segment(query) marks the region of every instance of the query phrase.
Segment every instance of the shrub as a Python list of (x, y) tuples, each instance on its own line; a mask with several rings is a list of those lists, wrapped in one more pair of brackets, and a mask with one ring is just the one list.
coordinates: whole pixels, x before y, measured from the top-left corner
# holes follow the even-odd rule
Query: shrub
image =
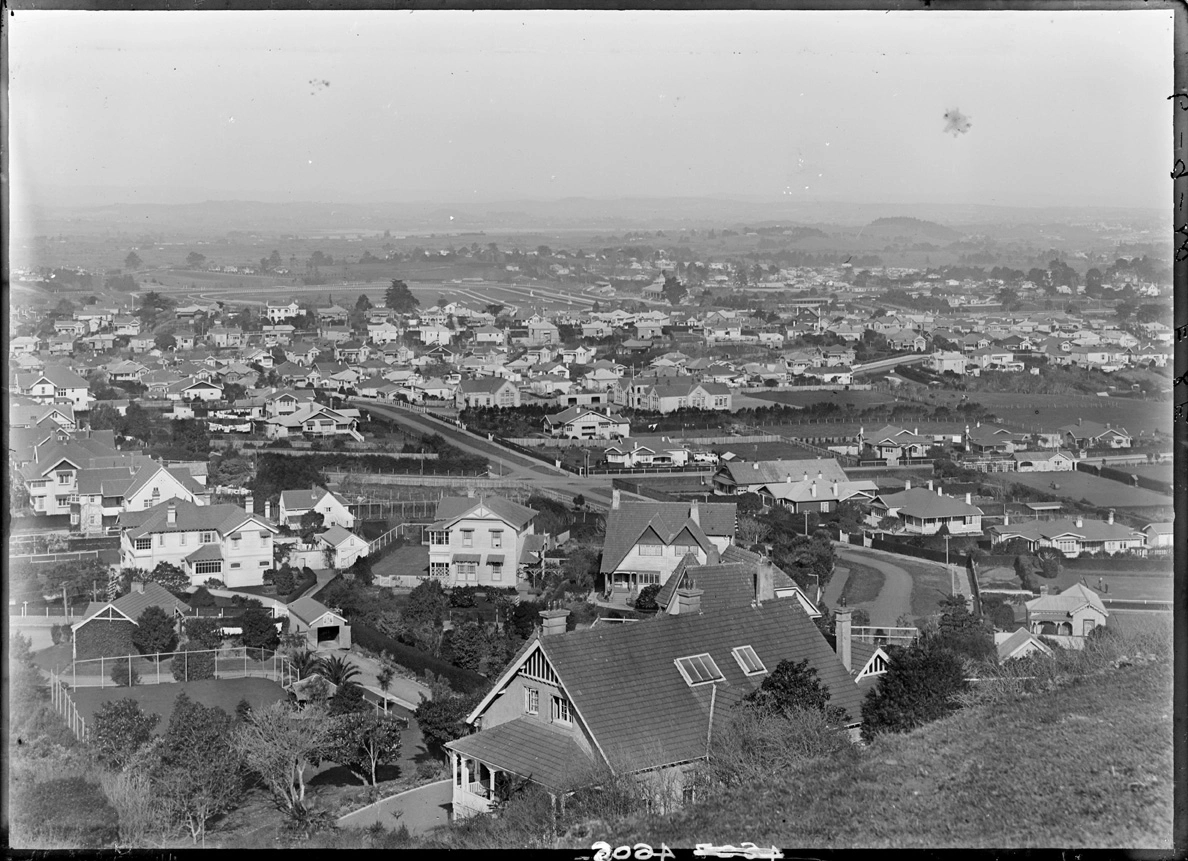
[(292, 569), (289, 565), (285, 564), (281, 568), (276, 570), (273, 575), (273, 582), (278, 595), (287, 595), (292, 592), (296, 584), (296, 578)]
[(115, 773), (107, 772), (100, 774), (100, 784), (106, 797), (116, 812), (118, 823), (118, 834), (120, 846), (139, 847), (146, 845), (152, 835), (158, 834), (162, 829), (160, 807), (156, 793), (148, 776), (143, 769), (131, 768)]
[(113, 662), (109, 678), (118, 686), (131, 686), (140, 684), (141, 680), (139, 674), (133, 665), (131, 666), (128, 658), (122, 658)]
[(118, 839), (117, 812), (111, 807), (99, 786), (80, 777), (69, 777), (36, 783), (12, 796), (10, 812), (12, 830), (10, 834), (11, 844), (16, 846), (43, 843), (60, 848), (73, 847), (91, 849), (104, 848)]
[(194, 681), (215, 678), (216, 666), (215, 655), (209, 651), (187, 650), (175, 654), (170, 663), (170, 669), (175, 679), (179, 681)]
[(913, 646), (906, 649), (890, 646), (891, 661), (886, 673), (880, 677), (877, 687), (868, 692), (862, 706), (862, 735), (867, 742), (882, 732), (905, 732), (945, 716), (960, 707), (955, 697), (968, 689), (961, 659), (951, 651), (935, 646)]
[(653, 613), (658, 612), (659, 608), (656, 598), (662, 586), (656, 584), (651, 584), (640, 590), (635, 602), (634, 607), (637, 611), (647, 613)]
[(95, 714), (92, 720), (89, 740), (98, 761), (117, 770), (123, 768), (141, 747), (147, 744), (159, 719), (159, 715), (144, 712), (134, 698), (125, 698), (116, 702), (105, 703)]

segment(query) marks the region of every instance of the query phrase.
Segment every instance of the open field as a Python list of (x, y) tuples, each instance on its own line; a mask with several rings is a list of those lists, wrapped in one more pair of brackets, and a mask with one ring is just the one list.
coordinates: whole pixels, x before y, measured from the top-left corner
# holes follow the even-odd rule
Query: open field
[[(1027, 431), (1053, 431), (1061, 426), (1076, 423), (1078, 418), (1103, 424), (1107, 423), (1125, 428), (1132, 434), (1159, 432), (1170, 435), (1172, 429), (1173, 407), (1172, 403), (1125, 398), (1112, 398), (1087, 395), (1060, 395), (995, 392), (968, 392), (968, 400), (981, 404), (996, 415), (1004, 424)], [(936, 403), (953, 406), (960, 402), (960, 395), (942, 390), (934, 394)]]
[(784, 404), (802, 407), (821, 402), (832, 402), (840, 406), (853, 405), (857, 410), (885, 404), (894, 404), (897, 400), (895, 394), (887, 390), (876, 390), (852, 391), (839, 390), (831, 391), (785, 391), (754, 393), (749, 397), (777, 404)]
[[(1009, 484), (1018, 483), (1046, 493), (1056, 494), (1071, 501), (1086, 500), (1096, 507), (1135, 508), (1173, 507), (1173, 498), (1143, 488), (1129, 486), (1122, 483), (1081, 472), (1039, 473), (1011, 473), (987, 475), (987, 483)], [(1053, 482), (1059, 485), (1058, 489), (1052, 488)]]
[(118, 701), (129, 697), (136, 699), (144, 712), (157, 714), (162, 717), (155, 730), (158, 734), (165, 731), (176, 697), (184, 691), (190, 698), (208, 707), (216, 706), (233, 716), (239, 702), (245, 698), (252, 707), (261, 707), (286, 698), (285, 692), (275, 681), (259, 678), (211, 679), (186, 683), (171, 683), (140, 685), (132, 687), (76, 688), (70, 693), (78, 709), (89, 725), (94, 715), (105, 703)]

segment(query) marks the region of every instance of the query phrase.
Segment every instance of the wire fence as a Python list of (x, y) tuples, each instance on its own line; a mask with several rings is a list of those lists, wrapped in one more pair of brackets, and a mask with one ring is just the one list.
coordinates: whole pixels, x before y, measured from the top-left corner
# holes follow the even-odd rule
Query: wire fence
[(69, 692), (70, 688), (57, 673), (50, 670), (50, 682), (51, 704), (55, 711), (64, 718), (77, 740), (82, 741), (86, 739), (88, 730), (85, 720), (79, 712)]
[(287, 655), (260, 648), (232, 647), (223, 649), (97, 657), (72, 661), (59, 675), (69, 678), (70, 687), (112, 687), (196, 681), (209, 678), (224, 679), (253, 677), (270, 679), (284, 686), (299, 679)]

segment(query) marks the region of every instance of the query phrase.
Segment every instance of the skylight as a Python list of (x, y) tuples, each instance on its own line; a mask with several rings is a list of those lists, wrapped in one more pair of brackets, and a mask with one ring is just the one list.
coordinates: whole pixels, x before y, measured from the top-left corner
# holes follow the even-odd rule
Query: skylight
[(697, 655), (679, 658), (674, 662), (690, 686), (723, 680), (723, 675), (712, 658), (707, 652)]
[(766, 668), (755, 652), (752, 646), (748, 645), (734, 648), (731, 653), (747, 676), (766, 672)]

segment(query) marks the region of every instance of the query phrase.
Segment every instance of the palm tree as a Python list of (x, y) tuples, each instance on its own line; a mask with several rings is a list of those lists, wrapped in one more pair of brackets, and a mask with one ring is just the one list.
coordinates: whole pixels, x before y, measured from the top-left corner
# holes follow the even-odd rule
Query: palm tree
[(339, 687), (344, 685), (360, 675), (360, 668), (339, 654), (320, 662), (319, 672), (326, 680)]
[(389, 689), (395, 674), (392, 667), (385, 664), (377, 674), (377, 681), (382, 691), (386, 694)]
[(307, 649), (294, 651), (291, 657), (291, 664), (299, 679), (304, 679), (316, 672), (324, 675), (322, 659), (315, 653)]

